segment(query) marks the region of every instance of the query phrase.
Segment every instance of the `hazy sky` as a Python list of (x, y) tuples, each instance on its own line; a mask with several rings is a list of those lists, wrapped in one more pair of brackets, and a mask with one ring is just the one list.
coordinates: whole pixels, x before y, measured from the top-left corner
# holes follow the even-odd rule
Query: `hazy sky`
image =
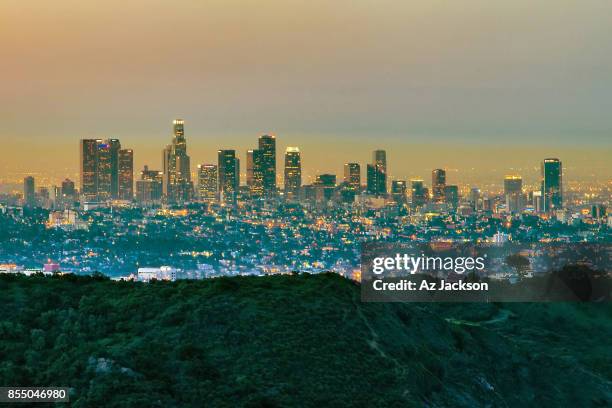
[(215, 161), (217, 148), (235, 148), (243, 158), (247, 148), (255, 147), (257, 135), (270, 131), (279, 137), (279, 150), (293, 144), (303, 148), (305, 172), (339, 172), (343, 161), (368, 161), (373, 148), (388, 148), (391, 168), (398, 177), (423, 175), (433, 166), (483, 170), (495, 165), (502, 174), (511, 167), (536, 166), (542, 156), (562, 156), (565, 165), (604, 179), (611, 176), (612, 130), (612, 2), (608, 0), (470, 0), (462, 1), (414, 0), (354, 0), (164, 1), (0, 0), (0, 137), (3, 151), (0, 175), (14, 169), (78, 169), (78, 138), (115, 137), (136, 150), (136, 166), (160, 167), (162, 147), (170, 141), (171, 119), (184, 117), (192, 163)]

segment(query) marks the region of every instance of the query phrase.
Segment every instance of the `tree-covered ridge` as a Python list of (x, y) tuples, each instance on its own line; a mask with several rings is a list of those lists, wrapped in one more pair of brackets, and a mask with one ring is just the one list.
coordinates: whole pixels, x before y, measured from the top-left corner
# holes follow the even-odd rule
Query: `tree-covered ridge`
[(612, 357), (608, 341), (612, 335), (612, 308), (607, 304), (550, 303), (530, 304), (413, 304), (361, 303), (358, 285), (334, 274), (224, 278), (201, 281), (158, 282), (147, 284), (71, 276), (49, 278), (2, 275), (0, 279), (0, 385), (71, 386), (71, 407), (131, 406), (416, 406), (604, 406), (611, 404)]

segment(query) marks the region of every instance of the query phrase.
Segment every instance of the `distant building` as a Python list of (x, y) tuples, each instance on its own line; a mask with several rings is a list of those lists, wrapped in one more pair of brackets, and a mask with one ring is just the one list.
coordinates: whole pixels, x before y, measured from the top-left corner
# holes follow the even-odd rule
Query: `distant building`
[(315, 186), (316, 202), (325, 202), (331, 200), (336, 186), (336, 175), (332, 174), (321, 174), (316, 176)]
[(173, 122), (173, 137), (172, 144), (167, 146), (163, 151), (163, 193), (166, 200), (171, 203), (181, 203), (189, 201), (193, 194), (193, 186), (191, 178), (190, 162), (190, 158), (187, 153), (187, 145), (184, 130), (184, 119), (175, 119)]
[(24, 178), (24, 189), (23, 187), (24, 195), (24, 206), (29, 207), (35, 207), (37, 203), (36, 204), (35, 184), (35, 180), (33, 176), (28, 176)]
[(162, 200), (163, 192), (163, 172), (155, 170), (149, 170), (148, 166), (145, 165), (139, 180), (136, 183), (136, 198), (139, 203), (148, 204), (159, 202)]
[[(81, 139), (80, 144), (80, 191), (85, 201), (105, 201), (111, 199), (122, 198), (121, 194), (128, 195), (133, 195), (133, 163), (131, 168), (132, 174), (131, 179), (127, 177), (128, 173), (127, 167), (130, 161), (129, 156), (134, 154), (131, 150), (121, 150), (121, 145), (119, 139), (109, 139), (105, 141), (98, 139)], [(132, 187), (128, 189), (129, 179), (132, 183)], [(121, 186), (123, 180), (123, 191)]]
[(456, 185), (446, 185), (444, 189), (444, 193), (445, 201), (448, 205), (454, 209), (457, 209), (459, 205), (459, 195), (458, 186)]
[(419, 179), (411, 179), (411, 203), (413, 208), (417, 208), (422, 206), (426, 204), (427, 200), (428, 193), (427, 188), (425, 188), (423, 180)]
[(287, 147), (285, 154), (284, 184), (284, 193), (286, 198), (290, 200), (294, 200), (299, 198), (302, 183), (301, 164), (301, 155), (298, 147)]
[(263, 194), (268, 197), (276, 195), (276, 140), (274, 135), (263, 135), (259, 137), (258, 144), (259, 151), (261, 151), (261, 161), (263, 181)]
[(250, 196), (254, 198), (258, 198), (263, 196), (263, 159), (262, 150), (257, 149), (247, 151), (246, 176), (247, 177), (246, 181)]
[(360, 190), (361, 186), (361, 172), (359, 163), (344, 163), (344, 182), (347, 187), (355, 191)]
[(391, 195), (395, 202), (399, 205), (403, 205), (407, 203), (407, 188), (405, 180), (393, 180), (391, 186)]
[(218, 187), (218, 170), (217, 165), (211, 164), (202, 164), (198, 166), (198, 195), (201, 200), (208, 201), (213, 201), (217, 199)]
[(132, 201), (134, 197), (134, 178), (133, 155), (133, 150), (129, 149), (119, 150), (118, 157), (118, 170), (119, 174), (118, 181), (118, 199)]
[(444, 189), (446, 185), (446, 171), (443, 169), (434, 169), (432, 172), (432, 199), (434, 203), (441, 203), (445, 202), (444, 193)]
[(377, 150), (373, 152), (373, 163), (367, 165), (367, 193), (378, 197), (387, 195), (387, 167), (386, 152), (383, 150)]
[(477, 210), (482, 209), (481, 191), (478, 187), (474, 187), (470, 189), (469, 203), (470, 205), (473, 210)]
[(77, 195), (76, 192), (75, 188), (75, 184), (72, 180), (68, 179), (65, 179), (62, 183), (60, 192), (62, 200), (67, 203), (75, 200)]
[(504, 198), (506, 203), (506, 207), (509, 212), (520, 212), (523, 208), (522, 177), (515, 175), (507, 175), (504, 179)]
[(235, 203), (237, 199), (237, 195), (239, 184), (239, 162), (235, 155), (235, 150), (218, 150), (218, 192), (223, 201), (227, 203)]
[(541, 167), (541, 181), (542, 211), (545, 212), (553, 212), (556, 210), (563, 208), (562, 170), (562, 164), (560, 160), (556, 158), (548, 158), (543, 161)]

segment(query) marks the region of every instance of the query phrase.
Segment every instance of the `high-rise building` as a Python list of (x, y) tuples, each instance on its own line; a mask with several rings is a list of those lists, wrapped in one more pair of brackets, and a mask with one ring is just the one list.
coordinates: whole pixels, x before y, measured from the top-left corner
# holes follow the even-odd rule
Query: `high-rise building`
[(434, 169), (432, 172), (432, 196), (433, 202), (437, 203), (441, 203), (445, 201), (444, 194), (444, 190), (446, 183), (446, 171), (442, 169)]
[(387, 174), (387, 164), (386, 151), (384, 150), (375, 150), (373, 153), (373, 159), (372, 164), (376, 165), (381, 167), (383, 172)]
[(411, 203), (413, 208), (421, 207), (427, 202), (427, 198), (428, 194), (427, 189), (425, 188), (423, 180), (419, 179), (411, 179)]
[(562, 170), (562, 164), (560, 160), (556, 158), (547, 158), (542, 162), (541, 169), (541, 182), (542, 210), (545, 212), (550, 212), (563, 208)]
[(444, 189), (444, 194), (445, 202), (451, 207), (457, 210), (459, 202), (459, 197), (458, 186), (456, 185), (446, 185)]
[(504, 179), (504, 196), (506, 204), (506, 207), (509, 212), (519, 212), (523, 209), (522, 177), (515, 175), (507, 175)]
[(98, 139), (81, 139), (80, 144), (80, 190), (85, 199), (89, 201), (97, 199), (97, 154), (98, 144), (102, 144), (102, 141)]
[(65, 179), (62, 183), (61, 185), (61, 189), (60, 194), (63, 201), (68, 202), (74, 201), (76, 198), (76, 194), (75, 185), (73, 181), (69, 179)]
[(469, 202), (470, 205), (473, 210), (477, 210), (482, 209), (481, 190), (477, 187), (472, 187), (470, 191)]
[(24, 189), (23, 187), (24, 195), (24, 206), (29, 207), (35, 207), (36, 205), (35, 181), (34, 177), (28, 176), (24, 178)]
[(155, 170), (149, 170), (148, 166), (145, 165), (141, 175), (140, 180), (136, 181), (136, 200), (142, 203), (152, 203), (161, 201), (162, 197), (163, 172)]
[(134, 177), (133, 154), (133, 150), (129, 149), (123, 149), (118, 151), (118, 194), (117, 198), (131, 201), (134, 196)]
[(202, 164), (198, 166), (198, 194), (200, 199), (206, 201), (213, 201), (217, 199), (218, 183), (218, 170), (217, 165), (213, 164)]
[(394, 201), (399, 205), (406, 204), (407, 200), (407, 188), (405, 180), (393, 180), (391, 184), (391, 195)]
[(321, 202), (326, 202), (332, 199), (336, 184), (336, 174), (321, 174), (316, 176), (316, 180), (314, 184), (315, 188), (316, 201)]
[(119, 153), (121, 149), (121, 142), (117, 139), (107, 139), (106, 144), (108, 145), (110, 158), (110, 188), (111, 196), (114, 200), (120, 198), (120, 184)]
[(191, 180), (190, 163), (190, 158), (187, 154), (187, 148), (186, 139), (184, 133), (184, 121), (176, 118), (173, 122), (173, 137), (172, 144), (167, 146), (163, 152), (163, 163), (164, 167), (163, 190), (165, 196), (168, 201), (176, 203), (185, 202), (190, 200), (193, 192), (193, 185)]
[(374, 159), (374, 163), (367, 165), (367, 170), (366, 174), (367, 178), (367, 192), (372, 195), (379, 196), (387, 196), (386, 159), (386, 155), (384, 150), (378, 150), (373, 153)]
[(295, 147), (287, 147), (285, 154), (284, 184), (284, 194), (287, 199), (294, 200), (299, 197), (302, 182), (301, 171), (301, 157), (299, 148)]
[(257, 149), (247, 151), (247, 180), (246, 180), (250, 196), (256, 198), (262, 197), (263, 193), (263, 168), (262, 157), (263, 159), (262, 150)]
[(263, 194), (268, 197), (276, 195), (276, 140), (274, 135), (263, 135), (259, 137), (258, 147), (261, 152), (262, 171), (263, 179)]
[(355, 191), (359, 190), (361, 186), (361, 176), (360, 167), (359, 163), (344, 163), (344, 182), (347, 187)]
[(383, 150), (377, 150), (373, 152), (373, 164), (368, 164), (366, 173), (367, 179), (367, 192), (372, 195), (379, 196), (387, 196), (387, 167), (386, 152)]
[(97, 200), (102, 201), (108, 200), (112, 198), (112, 182), (113, 174), (112, 170), (113, 152), (110, 144), (106, 142), (97, 144), (97, 167), (96, 171), (97, 177)]
[(218, 178), (219, 186), (218, 190), (222, 201), (229, 203), (235, 203), (237, 198), (237, 193), (239, 185), (239, 162), (235, 155), (235, 150), (218, 150)]

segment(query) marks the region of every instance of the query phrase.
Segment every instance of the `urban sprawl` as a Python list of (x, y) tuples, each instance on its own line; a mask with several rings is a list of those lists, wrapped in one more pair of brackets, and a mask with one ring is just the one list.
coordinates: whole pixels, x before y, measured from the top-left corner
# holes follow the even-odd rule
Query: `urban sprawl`
[(609, 183), (594, 191), (564, 191), (562, 161), (557, 158), (544, 158), (541, 163), (541, 182), (538, 188), (530, 190), (524, 186), (521, 175), (514, 174), (504, 177), (502, 194), (482, 191), (477, 187), (448, 184), (445, 168), (433, 169), (429, 187), (422, 179), (402, 180), (388, 177), (386, 150), (375, 150), (364, 172), (360, 163), (345, 163), (343, 177), (340, 181), (335, 174), (319, 174), (312, 184), (302, 184), (301, 152), (298, 147), (288, 147), (284, 154), (284, 175), (282, 185), (278, 186), (276, 140), (274, 135), (260, 135), (257, 149), (247, 150), (245, 185), (240, 180), (241, 165), (235, 150), (218, 150), (218, 163), (199, 164), (194, 178), (182, 119), (173, 121), (173, 142), (163, 149), (161, 169), (151, 169), (146, 165), (134, 181), (133, 149), (123, 149), (119, 140), (84, 139), (80, 141), (80, 177), (78, 189), (73, 180), (66, 179), (58, 186), (37, 187), (33, 176), (24, 177), (22, 193), (0, 194), (0, 273), (103, 273), (118, 279), (192, 279), (247, 274), (259, 275), (276, 273), (332, 271), (354, 279), (359, 277), (361, 244), (365, 242), (422, 242), (441, 241), (487, 243), (522, 242), (610, 242), (611, 219), (606, 210), (610, 200)]

